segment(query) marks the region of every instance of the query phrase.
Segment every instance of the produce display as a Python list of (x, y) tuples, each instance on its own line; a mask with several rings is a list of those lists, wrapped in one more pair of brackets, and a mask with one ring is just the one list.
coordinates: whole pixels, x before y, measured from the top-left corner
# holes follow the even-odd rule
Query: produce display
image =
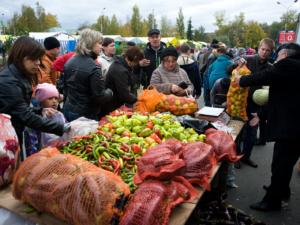
[(236, 79), (237, 75), (246, 76), (251, 74), (251, 72), (246, 66), (246, 65), (241, 66), (243, 67), (237, 67), (232, 73), (231, 81), (228, 93), (227, 94), (227, 112), (233, 117), (237, 117), (242, 119), (245, 121), (248, 119), (246, 110), (247, 106), (248, 88), (244, 88), (239, 86), (236, 82)]
[(119, 224), (122, 225), (131, 225), (135, 224), (152, 225), (167, 225), (168, 223), (172, 208), (181, 203), (185, 201), (190, 201), (196, 198), (198, 192), (193, 187), (189, 182), (182, 177), (174, 177), (171, 181), (167, 182), (161, 182), (156, 180), (152, 180), (143, 182), (135, 192), (126, 207), (124, 215), (123, 215)]
[(177, 140), (169, 140), (164, 143), (152, 148), (148, 149), (146, 153), (137, 161), (138, 170), (134, 178), (135, 184), (140, 184), (149, 179), (166, 180), (172, 180), (176, 176), (181, 176), (188, 180), (191, 183), (200, 185), (204, 188), (209, 189), (209, 181), (213, 168), (216, 164), (215, 155), (211, 146), (201, 142), (183, 143)]
[(190, 115), (194, 113), (198, 110), (198, 106), (195, 99), (186, 97), (180, 97), (173, 95), (164, 95), (162, 101), (159, 102), (156, 106), (156, 110), (160, 112), (170, 112), (175, 115)]
[(101, 224), (105, 225), (112, 224), (112, 221), (117, 219), (121, 215), (124, 202), (130, 193), (129, 186), (122, 181), (120, 177), (108, 171), (102, 169), (84, 160), (69, 154), (62, 154), (55, 148), (47, 148), (29, 157), (21, 164), (14, 177), (13, 184), (13, 193), (14, 197), (26, 203), (28, 203), (40, 212), (48, 212), (61, 219), (71, 224), (78, 225), (88, 225)]
[(253, 96), (253, 101), (258, 105), (262, 106), (267, 104), (268, 103), (269, 95), (269, 89), (256, 89), (258, 90), (254, 91), (253, 95), (252, 98)]
[(212, 146), (215, 153), (218, 161), (226, 160), (230, 162), (237, 162), (243, 156), (237, 156), (236, 151), (236, 145), (231, 135), (223, 131), (211, 128), (206, 130), (205, 135), (206, 133), (206, 143)]
[(204, 141), (205, 135), (199, 135), (191, 128), (186, 129), (180, 125), (180, 123), (175, 120), (175, 116), (167, 113), (163, 114), (158, 113), (143, 115), (141, 114), (117, 110), (112, 113), (100, 121), (100, 126), (97, 132), (90, 135), (78, 137), (61, 149), (62, 153), (68, 153), (76, 155), (118, 175), (128, 184), (129, 184), (132, 191), (136, 188), (132, 178), (137, 171), (136, 161), (145, 153), (147, 149), (167, 140), (167, 139), (174, 138), (184, 142)]

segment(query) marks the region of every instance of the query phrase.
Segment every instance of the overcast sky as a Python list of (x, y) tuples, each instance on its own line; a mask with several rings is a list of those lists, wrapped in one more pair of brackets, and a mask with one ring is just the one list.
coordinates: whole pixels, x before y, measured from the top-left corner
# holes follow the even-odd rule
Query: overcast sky
[[(207, 32), (214, 31), (215, 13), (224, 10), (228, 20), (232, 20), (237, 15), (241, 12), (245, 12), (246, 21), (253, 20), (270, 23), (274, 21), (279, 21), (282, 14), (287, 11), (287, 8), (296, 10), (300, 13), (300, 1), (294, 3), (295, 0), (281, 0), (281, 5), (276, 4), (277, 0), (181, 0), (132, 0), (53, 0), (39, 0), (40, 5), (44, 7), (46, 11), (56, 15), (63, 29), (75, 29), (80, 25), (84, 23), (95, 23), (97, 18), (103, 13), (104, 15), (111, 16), (114, 14), (123, 22), (129, 18), (132, 13), (132, 8), (134, 4), (138, 5), (142, 17), (145, 18), (153, 10), (157, 20), (160, 21), (161, 15), (165, 16), (175, 24), (176, 19), (180, 7), (182, 7), (184, 16), (186, 21), (191, 17), (194, 28), (198, 28), (200, 25), (204, 26)], [(14, 12), (20, 12), (22, 4), (34, 7), (37, 0), (1, 0), (0, 7), (0, 21), (3, 20), (5, 22), (12, 17)]]

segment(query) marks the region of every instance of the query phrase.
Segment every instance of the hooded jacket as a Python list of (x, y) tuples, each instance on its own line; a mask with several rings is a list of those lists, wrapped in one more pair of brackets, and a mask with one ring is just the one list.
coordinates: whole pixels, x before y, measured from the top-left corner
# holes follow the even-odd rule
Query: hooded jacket
[(143, 67), (144, 75), (143, 79), (142, 80), (142, 85), (145, 87), (149, 86), (151, 78), (153, 72), (160, 64), (160, 59), (162, 52), (163, 49), (167, 47), (165, 43), (164, 42), (160, 42), (160, 47), (157, 51), (152, 48), (150, 43), (148, 43), (144, 51), (145, 59), (151, 60), (150, 61), (150, 65), (146, 67)]

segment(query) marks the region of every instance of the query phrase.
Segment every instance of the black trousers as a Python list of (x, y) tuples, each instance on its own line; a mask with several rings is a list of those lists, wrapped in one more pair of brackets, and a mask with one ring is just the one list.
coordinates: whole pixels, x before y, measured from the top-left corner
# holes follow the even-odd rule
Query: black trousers
[(300, 156), (300, 142), (296, 140), (279, 140), (275, 142), (272, 162), (271, 169), (272, 174), (271, 179), (271, 183), (267, 190), (267, 192), (263, 199), (265, 201), (275, 206), (281, 206), (281, 200), (286, 197), (290, 197), (290, 183), (294, 167)]

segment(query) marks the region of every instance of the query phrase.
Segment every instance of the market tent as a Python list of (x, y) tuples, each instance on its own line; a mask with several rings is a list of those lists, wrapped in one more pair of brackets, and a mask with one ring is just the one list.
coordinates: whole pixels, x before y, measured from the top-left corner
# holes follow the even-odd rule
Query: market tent
[(60, 41), (61, 45), (61, 53), (63, 54), (66, 52), (74, 51), (76, 46), (76, 38), (73, 36), (65, 32), (29, 32), (29, 37), (31, 37), (33, 38), (42, 44), (43, 44), (44, 39), (51, 36), (55, 37)]
[(120, 35), (103, 35), (104, 38), (108, 37), (106, 38), (111, 38), (116, 42), (124, 42), (127, 40)]
[(131, 41), (137, 44), (145, 44), (148, 42), (146, 41), (141, 37), (125, 37), (123, 38), (127, 41), (125, 42)]

